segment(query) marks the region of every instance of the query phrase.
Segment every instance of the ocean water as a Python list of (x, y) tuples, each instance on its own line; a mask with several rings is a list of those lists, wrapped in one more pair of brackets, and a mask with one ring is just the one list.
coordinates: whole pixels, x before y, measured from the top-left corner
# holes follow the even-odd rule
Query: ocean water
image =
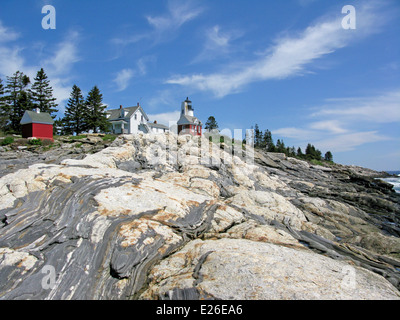
[(398, 176), (396, 177), (384, 178), (380, 180), (383, 180), (389, 183), (394, 185), (394, 190), (399, 193), (400, 193), (400, 171), (386, 171), (390, 174)]

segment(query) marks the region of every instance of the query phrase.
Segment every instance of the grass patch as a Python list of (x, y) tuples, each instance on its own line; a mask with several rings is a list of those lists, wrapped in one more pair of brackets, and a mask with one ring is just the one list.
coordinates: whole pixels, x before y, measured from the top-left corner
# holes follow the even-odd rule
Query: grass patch
[(72, 140), (79, 139), (77, 140), (82, 139), (83, 139), (87, 137), (87, 135), (79, 135), (75, 136), (69, 136), (68, 139)]
[(14, 142), (14, 138), (12, 137), (7, 137), (1, 141), (0, 145), (2, 146), (6, 146), (12, 144)]
[(102, 136), (102, 140), (106, 142), (113, 142), (117, 137), (116, 135), (108, 134), (106, 134), (103, 138)]
[(322, 161), (314, 159), (312, 159), (308, 161), (310, 162), (310, 163), (314, 165), (317, 165), (324, 166), (324, 163)]
[(29, 139), (28, 142), (29, 145), (37, 145), (41, 146), (43, 143), (41, 139)]

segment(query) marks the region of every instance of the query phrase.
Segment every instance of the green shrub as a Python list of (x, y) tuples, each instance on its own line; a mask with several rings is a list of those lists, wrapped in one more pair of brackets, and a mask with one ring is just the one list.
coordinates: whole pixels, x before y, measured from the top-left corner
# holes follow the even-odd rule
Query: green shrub
[(41, 139), (29, 139), (28, 142), (28, 144), (33, 145), (42, 145), (43, 143)]
[(13, 143), (14, 142), (14, 138), (12, 137), (6, 137), (6, 138), (2, 140), (0, 144), (3, 146), (9, 145)]
[(67, 138), (71, 140), (76, 140), (83, 139), (87, 137), (87, 135), (78, 135), (76, 136), (71, 136)]
[(105, 141), (113, 142), (116, 138), (118, 136), (110, 134), (106, 134), (103, 138), (102, 136), (102, 140)]

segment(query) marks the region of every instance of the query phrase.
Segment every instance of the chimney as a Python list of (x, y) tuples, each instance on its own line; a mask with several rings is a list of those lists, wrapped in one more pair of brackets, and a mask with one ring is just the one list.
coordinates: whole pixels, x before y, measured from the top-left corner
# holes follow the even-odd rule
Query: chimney
[(137, 104), (137, 107), (141, 106), (140, 105), (139, 101)]
[(157, 124), (157, 121), (155, 119), (154, 124)]
[(38, 107), (34, 109), (34, 113), (35, 112), (39, 114), (40, 112), (40, 107), (39, 109)]
[(120, 105), (120, 109), (124, 108), (122, 107), (124, 106)]

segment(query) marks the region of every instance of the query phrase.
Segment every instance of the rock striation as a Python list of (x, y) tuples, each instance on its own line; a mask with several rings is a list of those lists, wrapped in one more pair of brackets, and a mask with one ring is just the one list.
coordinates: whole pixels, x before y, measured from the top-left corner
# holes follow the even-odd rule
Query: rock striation
[(144, 134), (120, 136), (107, 148), (78, 159), (60, 159), (51, 163), (35, 163), (26, 168), (8, 172), (0, 178), (0, 299), (400, 299), (400, 201), (389, 185), (376, 179), (379, 173), (360, 168), (336, 165), (324, 167), (280, 155), (250, 150), (254, 157), (247, 157), (248, 153), (211, 143), (206, 138), (174, 135), (170, 133), (164, 135)]

